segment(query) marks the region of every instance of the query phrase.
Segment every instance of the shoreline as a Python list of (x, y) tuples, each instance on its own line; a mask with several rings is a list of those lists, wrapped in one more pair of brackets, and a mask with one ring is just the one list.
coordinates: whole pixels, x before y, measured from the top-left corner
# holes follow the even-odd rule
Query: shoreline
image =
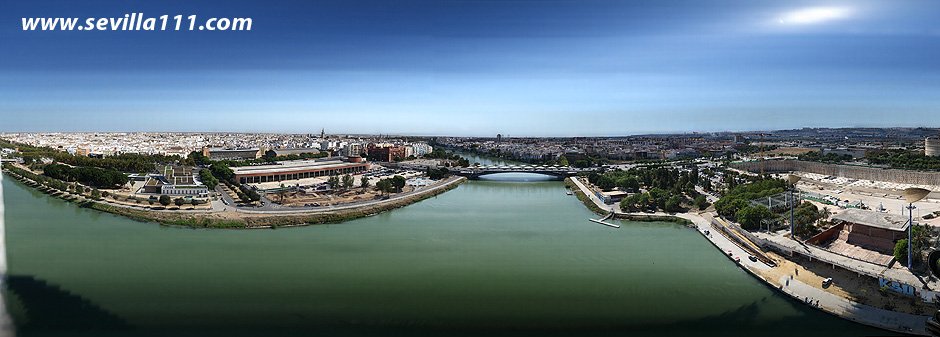
[[(773, 269), (762, 262), (753, 262), (746, 258), (750, 254), (737, 243), (722, 235), (720, 230), (712, 227), (712, 223), (700, 214), (690, 213), (678, 213), (674, 215), (659, 215), (654, 213), (649, 216), (663, 216), (685, 220), (703, 236), (708, 242), (722, 253), (729, 260), (766, 286), (794, 300), (805, 298), (817, 299), (816, 296), (825, 297), (826, 302), (820, 305), (809, 305), (805, 300), (803, 304), (831, 315), (857, 323), (897, 333), (912, 335), (930, 336), (926, 329), (926, 320), (930, 317), (887, 310), (860, 303), (822, 290), (795, 280), (785, 282), (777, 280), (780, 284), (766, 278), (757, 271), (761, 268), (768, 270)], [(589, 190), (575, 177), (565, 179), (566, 183), (589, 209), (599, 214), (614, 212), (615, 216), (640, 216), (636, 214), (616, 212), (611, 208), (604, 210), (605, 205), (593, 195), (588, 196)], [(886, 320), (896, 322), (906, 321), (920, 323), (907, 325), (895, 325), (884, 323)], [(802, 292), (816, 294), (807, 295), (794, 288), (804, 288)], [(735, 255), (740, 261), (734, 260)]]
[(264, 213), (260, 212), (245, 212), (241, 210), (227, 211), (200, 211), (196, 212), (180, 210), (148, 210), (119, 206), (107, 202), (91, 200), (84, 196), (57, 190), (4, 169), (3, 174), (7, 175), (17, 183), (22, 184), (26, 187), (47, 195), (84, 208), (125, 217), (132, 220), (143, 222), (154, 222), (164, 226), (174, 226), (190, 228), (229, 229), (265, 229), (310, 226), (311, 225), (340, 223), (377, 214), (410, 205), (444, 193), (457, 187), (467, 180), (463, 177), (448, 177), (439, 185), (405, 196), (370, 204), (339, 209), (284, 211)]
[(589, 197), (585, 193), (581, 187), (583, 186), (572, 177), (567, 177), (564, 181), (565, 184), (586, 207), (593, 212), (599, 215), (607, 215), (612, 212), (614, 212), (613, 218), (632, 221), (649, 222), (673, 222), (688, 226), (694, 224), (689, 220), (676, 215), (664, 213), (629, 213), (615, 212), (609, 209), (604, 209), (600, 207), (593, 196)]

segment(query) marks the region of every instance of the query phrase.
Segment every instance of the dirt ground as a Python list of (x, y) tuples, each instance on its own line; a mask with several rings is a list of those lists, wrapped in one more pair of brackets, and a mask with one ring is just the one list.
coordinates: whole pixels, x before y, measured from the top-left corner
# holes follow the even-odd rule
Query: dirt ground
[[(320, 204), (320, 206), (339, 205), (354, 202), (373, 200), (379, 197), (380, 193), (372, 188), (364, 190), (360, 188), (353, 188), (346, 191), (341, 191), (337, 193), (330, 192), (314, 193), (289, 192), (284, 195), (284, 200), (281, 200), (281, 195), (277, 193), (270, 193), (266, 195), (267, 198), (286, 206), (291, 206), (298, 207), (316, 203)], [(414, 186), (405, 186), (402, 192), (406, 193), (414, 190)]]
[[(890, 292), (882, 293), (875, 278), (857, 274), (838, 267), (834, 268), (828, 264), (816, 261), (811, 262), (804, 258), (795, 258), (799, 264), (775, 253), (767, 253), (778, 262), (778, 266), (769, 270), (758, 272), (767, 279), (775, 281), (784, 276), (791, 276), (795, 279), (838, 296), (875, 307), (902, 312), (924, 315), (929, 314), (937, 310), (937, 306), (925, 303), (919, 299), (908, 297)], [(829, 276), (834, 280), (828, 288), (822, 288), (822, 281)]]

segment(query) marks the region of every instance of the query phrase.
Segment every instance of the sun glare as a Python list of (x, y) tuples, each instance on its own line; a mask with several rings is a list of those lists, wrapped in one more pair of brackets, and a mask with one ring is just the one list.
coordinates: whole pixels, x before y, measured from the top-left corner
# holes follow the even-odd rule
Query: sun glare
[(803, 8), (784, 13), (778, 20), (779, 24), (796, 25), (804, 25), (824, 23), (849, 17), (852, 13), (851, 9), (846, 7), (813, 7), (809, 8)]

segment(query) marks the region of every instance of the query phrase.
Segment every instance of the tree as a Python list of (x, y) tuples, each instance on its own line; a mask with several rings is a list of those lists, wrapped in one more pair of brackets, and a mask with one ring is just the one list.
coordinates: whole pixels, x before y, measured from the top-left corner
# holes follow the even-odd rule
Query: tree
[(161, 195), (159, 198), (159, 203), (165, 207), (166, 206), (170, 205), (172, 201), (170, 197), (166, 195)]
[(261, 199), (261, 195), (256, 191), (251, 189), (248, 189), (248, 193), (246, 193), (250, 201), (255, 202), (259, 201)]
[(749, 206), (749, 202), (745, 199), (741, 198), (731, 197), (727, 198), (723, 197), (714, 204), (714, 205), (719, 214), (726, 217), (730, 217), (734, 218), (739, 210)]
[(449, 170), (448, 169), (443, 167), (437, 168), (428, 167), (426, 171), (426, 173), (430, 179), (436, 180), (444, 178), (449, 174)]
[(101, 199), (101, 193), (97, 188), (93, 188), (95, 189), (92, 189), (90, 197), (95, 200), (97, 200)]
[(184, 203), (185, 205), (185, 200), (181, 197), (179, 197), (174, 200), (174, 204), (179, 207), (181, 207)]
[(202, 169), (204, 170), (200, 170), (199, 175), (201, 182), (210, 190), (214, 190), (217, 185), (218, 185), (218, 181), (215, 177), (210, 170)]
[(678, 195), (674, 195), (669, 197), (665, 203), (664, 208), (665, 212), (670, 212), (672, 213), (681, 211), (681, 203), (683, 198)]
[(285, 199), (286, 191), (287, 191), (284, 184), (282, 184), (284, 183), (280, 184), (280, 187), (277, 192), (279, 202), (283, 203), (284, 199)]
[(616, 182), (612, 179), (606, 175), (602, 175), (598, 180), (597, 185), (599, 187), (604, 191), (608, 191), (612, 189), (616, 186)]
[(333, 175), (328, 178), (327, 182), (330, 186), (330, 187), (334, 189), (338, 188), (340, 184), (340, 180), (338, 176)]
[(234, 172), (230, 169), (228, 165), (224, 163), (215, 163), (210, 166), (210, 172), (219, 180), (229, 181), (234, 183)]
[(815, 234), (815, 224), (822, 214), (815, 205), (809, 202), (802, 202), (794, 211), (794, 219), (796, 222), (796, 228), (800, 235), (805, 237), (810, 235)]
[(903, 265), (907, 266), (907, 249), (908, 239), (902, 239), (897, 241), (896, 245), (895, 245), (893, 254), (895, 258), (895, 260)]
[(360, 186), (363, 190), (367, 189), (370, 185), (370, 181), (368, 177), (364, 176), (363, 175), (360, 179)]
[(695, 197), (694, 201), (694, 205), (700, 210), (704, 210), (710, 205), (707, 201), (706, 197), (700, 194)]
[(351, 175), (347, 174), (342, 177), (342, 186), (344, 189), (348, 189), (353, 187), (354, 185), (354, 179)]
[(621, 190), (634, 192), (639, 190), (640, 186), (639, 181), (635, 176), (628, 176), (617, 181), (617, 185)]
[(563, 155), (559, 157), (558, 161), (558, 165), (563, 166), (568, 166), (570, 165), (568, 159)]
[(192, 201), (190, 202), (193, 207), (195, 207), (200, 203), (194, 198), (190, 200)]
[(774, 215), (769, 209), (761, 205), (750, 205), (737, 211), (735, 215), (736, 220), (741, 224), (744, 229), (750, 230), (759, 229), (762, 221), (773, 217)]
[[(924, 226), (918, 226), (913, 226), (911, 235), (913, 240), (912, 252), (913, 251), (912, 261), (917, 262), (922, 260), (922, 253), (924, 248), (929, 247), (930, 231)], [(901, 239), (896, 243), (893, 254), (896, 260), (903, 265), (907, 266), (907, 251), (908, 239)]]
[(391, 180), (392, 185), (395, 189), (397, 193), (401, 193), (406, 184), (406, 180), (403, 176), (395, 175)]
[(586, 168), (592, 166), (592, 164), (590, 161), (583, 159), (579, 160), (576, 160), (574, 164), (574, 167), (581, 168)]
[(94, 167), (72, 167), (60, 164), (50, 164), (43, 167), (43, 174), (51, 178), (68, 182), (78, 182), (100, 188), (116, 188), (125, 185), (128, 181), (128, 177), (119, 171)]
[(388, 193), (390, 192), (392, 188), (392, 183), (388, 180), (390, 179), (383, 179), (376, 183), (376, 187), (383, 195)]
[(823, 207), (820, 211), (820, 220), (828, 220), (832, 213), (829, 207)]

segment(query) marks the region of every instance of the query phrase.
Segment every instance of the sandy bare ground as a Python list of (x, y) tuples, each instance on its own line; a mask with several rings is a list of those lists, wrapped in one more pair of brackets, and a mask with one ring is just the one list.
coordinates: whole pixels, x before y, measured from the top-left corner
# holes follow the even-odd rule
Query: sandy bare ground
[[(852, 301), (888, 310), (921, 315), (927, 315), (937, 310), (936, 306), (932, 305), (911, 297), (907, 297), (891, 292), (882, 293), (877, 279), (854, 273), (838, 267), (834, 268), (828, 264), (797, 257), (794, 261), (774, 253), (770, 252), (770, 256), (777, 260), (778, 266), (774, 268), (753, 271), (771, 281), (789, 277), (821, 290)], [(832, 285), (826, 288), (821, 285), (826, 277), (833, 279)]]
[[(363, 188), (351, 188), (351, 189), (337, 193), (328, 192), (307, 194), (299, 192), (292, 192), (284, 194), (284, 200), (281, 200), (280, 194), (276, 193), (270, 193), (266, 195), (268, 199), (276, 201), (285, 206), (304, 206), (308, 204), (318, 203), (322, 206), (338, 205), (369, 200), (374, 200), (380, 197), (380, 193), (373, 188), (361, 189)], [(414, 191), (414, 186), (404, 186), (402, 193), (408, 193)]]

